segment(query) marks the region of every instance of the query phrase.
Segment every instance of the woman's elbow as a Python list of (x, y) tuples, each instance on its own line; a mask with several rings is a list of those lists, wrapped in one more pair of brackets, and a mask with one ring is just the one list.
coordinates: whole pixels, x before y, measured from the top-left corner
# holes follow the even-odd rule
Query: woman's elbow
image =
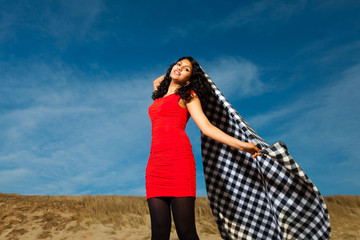
[(204, 130), (201, 130), (202, 134), (208, 137), (209, 137), (209, 135), (208, 131)]
[(208, 137), (211, 137), (211, 131), (212, 133), (211, 128), (211, 126), (207, 126), (203, 127), (200, 129), (203, 134)]
[(160, 83), (158, 80), (154, 80), (153, 82), (153, 86), (155, 92), (156, 91)]
[(153, 82), (153, 86), (156, 87), (159, 83), (159, 81), (158, 80), (154, 80)]

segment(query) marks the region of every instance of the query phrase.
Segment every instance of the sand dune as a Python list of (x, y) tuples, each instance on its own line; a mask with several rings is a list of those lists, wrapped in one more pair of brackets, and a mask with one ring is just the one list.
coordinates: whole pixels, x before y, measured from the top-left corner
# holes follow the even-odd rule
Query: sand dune
[[(59, 240), (82, 239), (93, 240), (104, 239), (150, 239), (150, 222), (146, 199), (142, 197), (118, 196), (27, 196), (12, 194), (0, 194), (0, 239), (18, 240), (29, 239), (50, 239)], [(331, 216), (332, 232), (332, 240), (360, 239), (360, 196), (331, 196), (325, 198)], [(221, 239), (212, 215), (206, 198), (199, 197), (196, 201), (196, 216), (197, 228), (200, 238), (212, 240)], [(170, 239), (178, 239), (173, 225)]]

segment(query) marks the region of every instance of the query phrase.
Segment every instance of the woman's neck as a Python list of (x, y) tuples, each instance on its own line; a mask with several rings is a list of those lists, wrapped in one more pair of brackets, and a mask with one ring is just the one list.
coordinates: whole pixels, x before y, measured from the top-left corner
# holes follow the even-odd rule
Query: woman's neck
[(173, 93), (181, 86), (178, 84), (174, 83), (171, 81), (170, 85), (169, 85), (167, 94), (165, 95), (168, 95)]

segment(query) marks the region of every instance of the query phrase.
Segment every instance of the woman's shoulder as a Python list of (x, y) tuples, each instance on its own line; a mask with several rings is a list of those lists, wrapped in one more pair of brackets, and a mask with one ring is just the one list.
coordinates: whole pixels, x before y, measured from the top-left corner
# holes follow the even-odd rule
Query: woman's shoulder
[(193, 95), (196, 96), (197, 95), (195, 91), (193, 90), (188, 91)]
[(198, 98), (198, 96), (194, 90), (189, 90), (190, 95), (187, 102), (189, 102), (193, 101), (193, 100)]

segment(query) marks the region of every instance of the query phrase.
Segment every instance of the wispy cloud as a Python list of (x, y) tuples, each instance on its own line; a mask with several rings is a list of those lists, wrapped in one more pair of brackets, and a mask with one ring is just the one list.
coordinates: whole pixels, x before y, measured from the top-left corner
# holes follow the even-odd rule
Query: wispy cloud
[[(0, 187), (3, 191), (11, 191), (17, 189), (14, 185), (20, 181), (25, 182), (27, 178), (31, 184), (23, 184), (22, 193), (71, 194), (78, 194), (91, 185), (91, 189), (100, 192), (113, 191), (134, 187), (143, 187), (145, 168), (149, 150), (150, 138), (150, 123), (147, 113), (147, 107), (151, 103), (152, 79), (148, 77), (147, 73), (139, 74), (139, 77), (115, 75), (108, 79), (103, 76), (94, 76), (79, 72), (64, 64), (34, 64), (27, 62), (22, 64), (21, 68), (7, 68), (4, 81), (1, 100), (2, 108), (2, 114), (0, 118), (0, 128), (3, 134), (1, 144), (0, 161), (2, 165)], [(16, 175), (17, 179), (13, 184), (5, 179), (13, 179)], [(8, 100), (16, 99), (13, 104)]]
[(319, 66), (338, 66), (344, 64), (353, 64), (357, 62), (360, 56), (360, 41), (354, 41), (342, 44), (337, 43), (339, 36), (331, 36), (313, 42), (305, 46), (296, 53), (294, 57), (296, 58), (305, 56), (310, 57), (309, 61), (311, 64), (315, 64)]
[(247, 60), (240, 57), (232, 57), (223, 57), (215, 59), (211, 61), (201, 61), (204, 69), (214, 81), (220, 90), (227, 96), (233, 96), (237, 98), (241, 98), (246, 97), (259, 95), (267, 91), (271, 90), (271, 87), (266, 85), (265, 83), (260, 80), (259, 74), (259, 70), (258, 66), (251, 62)]
[(200, 18), (194, 17), (189, 21), (181, 21), (181, 27), (176, 22), (170, 27), (165, 30), (167, 30), (166, 35), (162, 36), (159, 40), (164, 43), (168, 43), (176, 38), (185, 39), (194, 35), (197, 35), (199, 39), (205, 36), (210, 36), (215, 31), (227, 31), (244, 26), (257, 27), (266, 25), (270, 22), (275, 22), (277, 26), (280, 24), (284, 24), (293, 17), (300, 13), (306, 5), (306, 0), (304, 0), (293, 2), (287, 2), (276, 0), (264, 0), (260, 1), (254, 1), (250, 3), (244, 3), (240, 2), (233, 4), (233, 7), (226, 10), (226, 14), (219, 16), (217, 9), (213, 9), (214, 13), (208, 11), (208, 16)]
[[(335, 80), (326, 87), (318, 91), (306, 93), (297, 100), (291, 103), (287, 103), (284, 107), (267, 113), (262, 113), (248, 120), (255, 123), (258, 128), (270, 127), (275, 123), (281, 121), (286, 121), (288, 125), (297, 125), (293, 129), (304, 133), (308, 132), (310, 134), (300, 134), (303, 136), (314, 136), (309, 132), (318, 131), (324, 131), (319, 136), (328, 142), (331, 141), (335, 146), (338, 142), (338, 138), (342, 138), (344, 145), (349, 134), (359, 134), (356, 130), (359, 126), (357, 123), (357, 116), (360, 120), (360, 108), (353, 104), (359, 102), (360, 97), (356, 90), (360, 88), (360, 83), (358, 80), (360, 76), (360, 65), (356, 65), (343, 72), (338, 80)], [(333, 135), (337, 135), (336, 139)]]
[[(353, 181), (345, 187), (351, 192), (351, 188), (358, 187), (358, 173), (360, 166), (358, 159), (360, 152), (356, 142), (348, 140), (358, 138), (360, 130), (358, 122), (360, 118), (360, 107), (356, 104), (360, 102), (360, 95), (357, 93), (360, 88), (360, 63), (346, 70), (335, 80), (327, 86), (320, 90), (304, 94), (300, 99), (293, 102), (285, 104), (284, 107), (267, 113), (262, 113), (247, 120), (257, 129), (273, 129), (266, 132), (270, 135), (264, 137), (271, 143), (279, 140), (283, 140), (293, 146), (293, 150), (299, 158), (298, 161), (311, 172), (316, 168), (332, 175), (333, 179), (332, 183), (340, 184), (345, 177)], [(345, 170), (350, 167), (354, 171)], [(325, 183), (326, 176), (322, 179)], [(325, 154), (329, 158), (324, 158)]]
[(95, 23), (100, 14), (104, 10), (104, 6), (101, 0), (79, 1), (71, 1), (67, 0), (65, 1), (59, 1), (57, 10), (48, 6), (44, 6), (45, 11), (41, 16), (40, 20), (42, 24), (37, 24), (43, 31), (51, 35), (57, 39), (61, 37), (62, 41), (68, 37), (73, 38), (79, 38), (83, 39), (87, 37), (93, 37), (92, 28), (93, 24)]
[(251, 5), (247, 6), (242, 5), (232, 10), (230, 14), (216, 25), (214, 26), (217, 28), (229, 28), (240, 27), (246, 25), (256, 26), (275, 21), (278, 23), (280, 21), (284, 23), (291, 17), (296, 14), (304, 8), (306, 1), (287, 2), (274, 0), (265, 0), (261, 1), (254, 1)]
[(101, 14), (105, 9), (104, 5), (101, 0), (79, 1), (56, 1), (51, 4), (40, 1), (25, 1), (8, 3), (7, 9), (0, 10), (0, 39), (9, 39), (13, 34), (14, 38), (18, 32), (31, 31), (32, 35), (36, 35), (39, 37), (49, 37), (53, 40), (55, 39), (59, 45), (63, 45), (68, 44), (68, 41), (76, 39), (84, 41), (98, 38), (99, 32), (94, 32), (93, 26)]
[(316, 59), (317, 63), (329, 65), (330, 64), (338, 64), (338, 61), (354, 62), (358, 61), (358, 60), (360, 56), (360, 41), (355, 41), (357, 42), (352, 42), (347, 44), (336, 46), (326, 50), (327, 51), (323, 52), (322, 56), (320, 59)]
[(10, 12), (5, 9), (0, 9), (0, 41), (7, 39), (10, 39), (15, 36), (12, 35), (14, 34), (13, 27), (16, 21), (16, 18), (14, 12)]

